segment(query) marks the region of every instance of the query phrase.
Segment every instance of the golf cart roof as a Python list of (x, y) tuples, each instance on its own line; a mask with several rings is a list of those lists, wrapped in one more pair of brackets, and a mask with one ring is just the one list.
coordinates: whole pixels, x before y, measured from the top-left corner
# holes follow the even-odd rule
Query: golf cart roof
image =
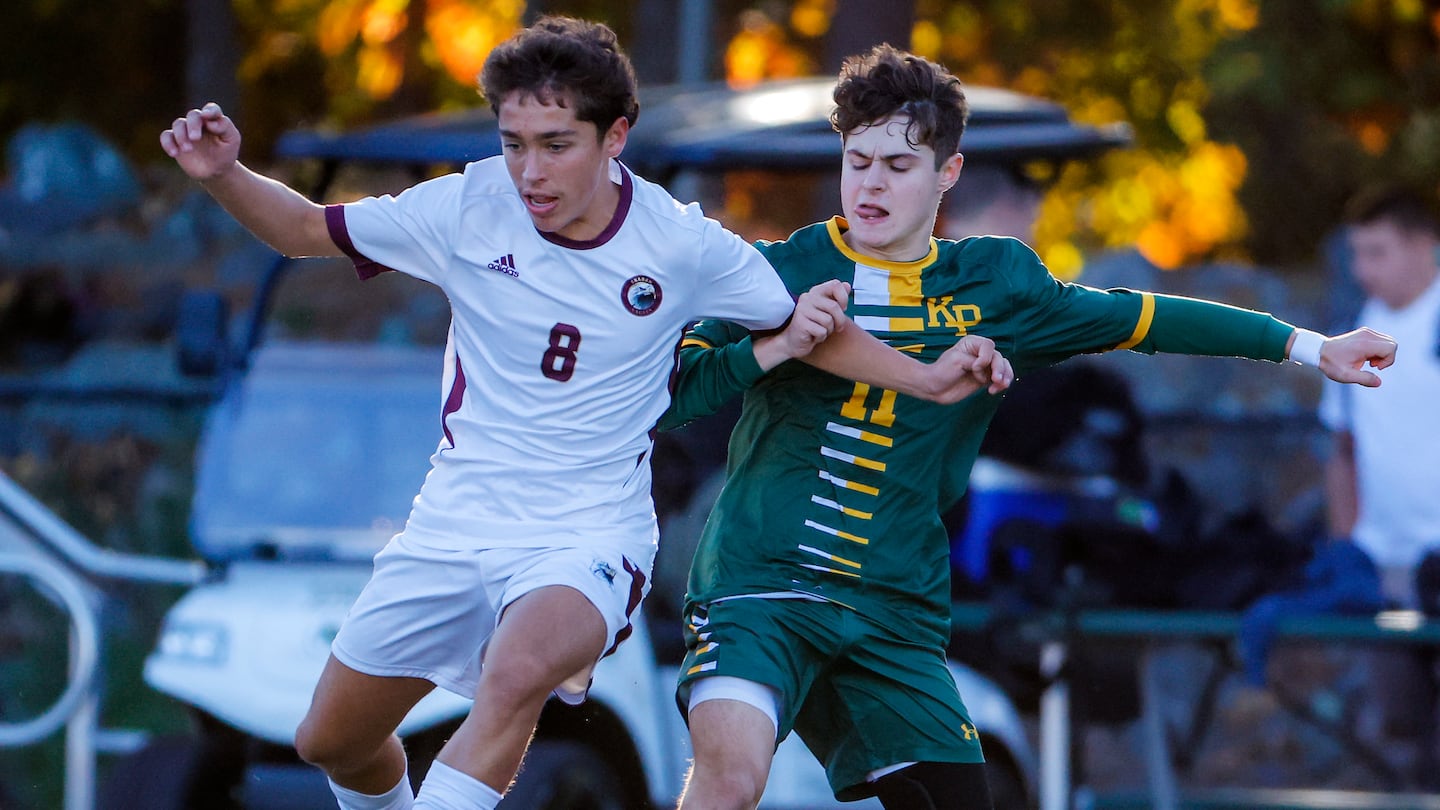
[[(659, 179), (680, 168), (719, 170), (748, 168), (808, 171), (833, 169), (838, 159), (837, 136), (829, 124), (833, 78), (810, 78), (767, 83), (740, 91), (721, 84), (692, 87), (654, 87), (641, 89), (641, 115), (624, 151), (623, 160), (635, 170)], [(1132, 142), (1131, 130), (1124, 123), (1096, 126), (1074, 123), (1059, 104), (1006, 90), (972, 86), (965, 88), (972, 109), (961, 147), (968, 163), (1016, 164), (1036, 160), (1056, 161), (1087, 157)], [(461, 164), (499, 154), (500, 144), (495, 118), (486, 106), (456, 113), (426, 114), (344, 133), (298, 130), (284, 134), (276, 144), (279, 157), (314, 158), (330, 161), (417, 164)]]

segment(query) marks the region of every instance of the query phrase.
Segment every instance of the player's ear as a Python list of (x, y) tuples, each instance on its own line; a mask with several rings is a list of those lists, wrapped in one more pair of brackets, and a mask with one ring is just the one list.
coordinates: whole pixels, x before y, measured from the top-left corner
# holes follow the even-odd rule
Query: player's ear
[(602, 149), (609, 158), (617, 158), (621, 153), (628, 139), (629, 121), (622, 115), (616, 119), (607, 130), (602, 139)]
[(948, 191), (958, 181), (964, 161), (963, 154), (957, 153), (948, 158), (940, 167), (939, 178), (940, 189), (942, 193)]

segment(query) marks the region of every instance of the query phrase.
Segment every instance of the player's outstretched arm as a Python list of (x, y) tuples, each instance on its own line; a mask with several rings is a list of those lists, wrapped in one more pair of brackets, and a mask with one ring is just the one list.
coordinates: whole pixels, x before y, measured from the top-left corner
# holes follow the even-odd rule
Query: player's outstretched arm
[(211, 102), (176, 119), (160, 136), (161, 147), (191, 177), (196, 180), (238, 221), (268, 245), (288, 256), (342, 255), (330, 237), (326, 226), (323, 208), (282, 183), (249, 170), (238, 160), (241, 137), (238, 128), (216, 103)]
[(1397, 345), (1393, 338), (1364, 326), (1350, 332), (1327, 338), (1305, 330), (1296, 330), (1287, 344), (1287, 357), (1303, 363), (1317, 365), (1326, 376), (1338, 382), (1358, 384), (1367, 387), (1378, 387), (1382, 384), (1379, 375), (1367, 369), (1383, 370), (1394, 363)]

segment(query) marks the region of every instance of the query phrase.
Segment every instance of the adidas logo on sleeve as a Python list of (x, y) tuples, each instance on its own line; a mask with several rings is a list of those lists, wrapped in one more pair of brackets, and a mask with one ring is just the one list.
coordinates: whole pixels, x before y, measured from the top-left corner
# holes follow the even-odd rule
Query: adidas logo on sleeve
[(506, 254), (487, 264), (487, 268), (494, 271), (500, 272), (513, 277), (518, 277), (519, 273), (515, 266), (513, 258), (513, 254)]

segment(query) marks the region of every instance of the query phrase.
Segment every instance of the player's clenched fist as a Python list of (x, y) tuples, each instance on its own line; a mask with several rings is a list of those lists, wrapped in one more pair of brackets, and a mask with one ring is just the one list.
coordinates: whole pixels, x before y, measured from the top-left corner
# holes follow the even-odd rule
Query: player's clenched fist
[(993, 340), (979, 335), (966, 335), (940, 356), (931, 367), (940, 386), (930, 398), (943, 403), (956, 402), (981, 389), (997, 394), (1007, 389), (1015, 379), (1010, 362), (996, 349)]
[(192, 109), (185, 116), (175, 119), (170, 128), (163, 131), (159, 137), (162, 149), (173, 158), (190, 177), (202, 181), (212, 179), (233, 167), (238, 159), (241, 136), (233, 121), (224, 113), (218, 104), (211, 102), (198, 109)]
[(1366, 366), (1381, 371), (1394, 363), (1397, 347), (1396, 341), (1391, 337), (1366, 327), (1362, 327), (1350, 332), (1326, 339), (1321, 349), (1319, 367), (1330, 379), (1345, 383), (1354, 383), (1367, 387), (1378, 387), (1382, 383), (1379, 375), (1365, 369)]
[(761, 367), (767, 370), (786, 360), (805, 356), (831, 335), (844, 329), (849, 320), (845, 313), (851, 288), (848, 283), (838, 280), (830, 280), (816, 285), (799, 297), (790, 320), (782, 331), (756, 340), (754, 346), (755, 356)]

